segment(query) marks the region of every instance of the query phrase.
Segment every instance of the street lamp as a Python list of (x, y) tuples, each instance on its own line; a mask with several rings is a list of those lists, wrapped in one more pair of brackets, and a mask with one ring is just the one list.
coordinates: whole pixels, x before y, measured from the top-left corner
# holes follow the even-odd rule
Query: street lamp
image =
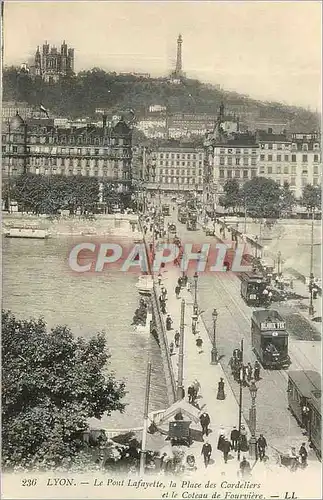
[(311, 231), (311, 243), (310, 262), (310, 266), (309, 287), (310, 297), (309, 310), (309, 315), (312, 317), (314, 314), (313, 298), (314, 276), (313, 271), (314, 249), (314, 208), (312, 208), (312, 212)]
[(279, 277), (281, 274), (281, 253), (280, 250), (277, 254), (277, 273)]
[(193, 277), (194, 279), (194, 301), (193, 310), (193, 314), (196, 315), (198, 314), (198, 310), (197, 295), (197, 290), (198, 278), (198, 274), (196, 271)]
[(212, 313), (213, 325), (213, 340), (211, 354), (211, 364), (217, 364), (218, 362), (218, 352), (216, 346), (216, 327), (218, 314), (216, 309), (214, 309)]
[(249, 387), (251, 398), (251, 407), (249, 411), (249, 420), (250, 426), (251, 436), (249, 444), (249, 449), (250, 457), (257, 459), (257, 454), (256, 443), (257, 445), (256, 436), (256, 400), (257, 392), (258, 388), (257, 388), (254, 380), (252, 380)]

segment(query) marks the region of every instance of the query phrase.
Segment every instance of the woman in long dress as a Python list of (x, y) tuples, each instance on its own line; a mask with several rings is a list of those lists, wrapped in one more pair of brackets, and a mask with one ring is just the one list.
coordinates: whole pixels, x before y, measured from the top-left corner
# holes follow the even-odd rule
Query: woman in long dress
[(244, 425), (241, 426), (239, 442), (240, 446), (240, 451), (245, 452), (249, 450), (248, 442), (247, 437), (247, 432)]
[(223, 400), (225, 399), (224, 386), (224, 381), (222, 377), (221, 377), (219, 382), (218, 384), (218, 388), (217, 399), (219, 400)]

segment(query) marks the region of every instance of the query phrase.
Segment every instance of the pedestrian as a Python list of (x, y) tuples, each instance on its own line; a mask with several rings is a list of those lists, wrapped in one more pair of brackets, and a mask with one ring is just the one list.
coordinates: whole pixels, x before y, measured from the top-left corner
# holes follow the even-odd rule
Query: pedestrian
[(166, 330), (169, 331), (172, 329), (172, 325), (173, 321), (171, 318), (169, 314), (168, 314), (166, 318)]
[(246, 367), (246, 375), (248, 382), (250, 382), (252, 378), (252, 371), (253, 371), (251, 363), (249, 362)]
[(183, 278), (179, 277), (177, 283), (180, 288), (182, 287), (182, 279)]
[(190, 293), (191, 291), (191, 285), (189, 281), (188, 280), (186, 287), (188, 292)]
[(265, 453), (267, 445), (266, 439), (264, 438), (263, 434), (260, 434), (259, 439), (258, 437), (257, 444), (258, 456), (261, 462), (265, 457)]
[(230, 439), (231, 437), (231, 445), (233, 450), (236, 451), (237, 451), (238, 447), (239, 435), (239, 430), (234, 426), (231, 432)]
[(197, 397), (201, 387), (199, 381), (196, 379), (194, 380), (192, 386), (193, 384), (196, 393), (196, 397)]
[(222, 445), (223, 456), (225, 464), (227, 463), (229, 453), (231, 450), (231, 446), (230, 442), (228, 438), (225, 438)]
[(193, 384), (191, 384), (188, 388), (188, 399), (189, 403), (193, 404), (194, 406), (196, 396), (196, 392)]
[(207, 467), (209, 464), (212, 452), (212, 448), (207, 439), (202, 446), (201, 454), (203, 454), (205, 467)]
[(243, 458), (241, 462), (240, 463), (240, 470), (242, 477), (246, 477), (250, 476), (251, 472), (251, 470), (250, 463), (247, 461), (245, 456), (243, 456)]
[(223, 400), (225, 399), (224, 386), (224, 381), (222, 377), (221, 376), (219, 383), (218, 381), (218, 386), (217, 399), (219, 400)]
[(161, 293), (164, 300), (167, 300), (167, 291), (165, 287), (163, 286), (161, 289)]
[(160, 302), (161, 310), (162, 314), (167, 314), (166, 307), (166, 302), (163, 298)]
[(162, 277), (161, 273), (159, 273), (158, 276), (158, 285), (161, 285)]
[(188, 277), (185, 273), (182, 278), (183, 287), (186, 287), (187, 286), (188, 278)]
[(270, 304), (272, 302), (273, 294), (271, 290), (269, 290), (268, 297), (268, 303)]
[(180, 335), (179, 331), (177, 329), (174, 336), (175, 346), (177, 348), (179, 347)]
[(297, 456), (295, 447), (291, 447), (291, 449), (289, 453), (290, 465), (290, 470), (294, 472), (297, 468), (299, 463), (298, 460), (298, 456)]
[(205, 433), (207, 437), (208, 436), (209, 430), (208, 431), (208, 427), (210, 424), (210, 419), (209, 415), (205, 410), (200, 416), (200, 421), (202, 429), (202, 437)]
[(307, 463), (308, 453), (305, 447), (305, 443), (302, 443), (302, 444), (299, 450), (299, 454), (301, 461), (301, 465), (304, 469), (307, 465)]
[(304, 427), (306, 431), (307, 431), (309, 419), (310, 413), (310, 409), (306, 403), (302, 406), (302, 411), (301, 409), (302, 415), (302, 427)]
[(233, 376), (234, 372), (234, 361), (235, 361), (233, 357), (232, 355), (229, 361), (228, 366), (229, 366), (231, 370), (231, 373)]
[(249, 450), (248, 442), (247, 437), (247, 432), (244, 425), (241, 426), (241, 427), (239, 439), (239, 450), (245, 452)]
[(199, 335), (196, 339), (196, 345), (198, 349), (199, 354), (203, 352), (203, 348), (202, 350), (203, 345), (203, 341), (201, 337)]
[(181, 291), (181, 287), (177, 285), (175, 288), (175, 292), (177, 300), (179, 297), (179, 295)]
[(221, 428), (219, 434), (218, 442), (217, 445), (217, 449), (223, 452), (223, 444), (225, 440), (225, 433), (224, 429)]
[(258, 361), (256, 360), (254, 364), (254, 379), (257, 381), (259, 381), (260, 377), (260, 365)]
[(174, 344), (172, 341), (169, 345), (169, 347), (170, 355), (172, 356), (174, 352)]

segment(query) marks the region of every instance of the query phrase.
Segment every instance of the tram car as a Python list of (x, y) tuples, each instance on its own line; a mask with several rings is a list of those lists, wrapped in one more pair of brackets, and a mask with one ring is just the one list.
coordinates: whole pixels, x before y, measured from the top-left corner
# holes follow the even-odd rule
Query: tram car
[(262, 304), (264, 296), (263, 293), (265, 289), (269, 284), (269, 282), (267, 278), (261, 274), (257, 273), (244, 273), (240, 276), (241, 280), (241, 289), (240, 287), (241, 296), (248, 306), (258, 306)]
[(253, 312), (251, 322), (251, 328), (252, 346), (254, 351), (264, 368), (273, 369), (282, 369), (287, 368), (290, 364), (290, 359), (288, 353), (288, 333), (286, 330), (286, 324), (277, 311), (264, 309), (266, 310), (258, 310)]
[(170, 214), (170, 208), (169, 204), (163, 204), (162, 207), (162, 214), (165, 216), (169, 216)]
[[(310, 444), (321, 459), (321, 377), (319, 373), (315, 371), (308, 370), (300, 371), (292, 371), (288, 372), (288, 385), (287, 389), (288, 401), (288, 408), (299, 423), (307, 432)], [(308, 408), (308, 412), (305, 419), (303, 411), (304, 407)]]

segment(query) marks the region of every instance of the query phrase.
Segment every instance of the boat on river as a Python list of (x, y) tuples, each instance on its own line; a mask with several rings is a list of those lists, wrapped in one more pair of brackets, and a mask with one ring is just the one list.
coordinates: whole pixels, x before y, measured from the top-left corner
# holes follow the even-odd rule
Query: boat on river
[(9, 238), (17, 238), (40, 239), (45, 239), (49, 238), (49, 234), (47, 230), (46, 229), (42, 229), (30, 227), (11, 227), (6, 231), (5, 236)]

